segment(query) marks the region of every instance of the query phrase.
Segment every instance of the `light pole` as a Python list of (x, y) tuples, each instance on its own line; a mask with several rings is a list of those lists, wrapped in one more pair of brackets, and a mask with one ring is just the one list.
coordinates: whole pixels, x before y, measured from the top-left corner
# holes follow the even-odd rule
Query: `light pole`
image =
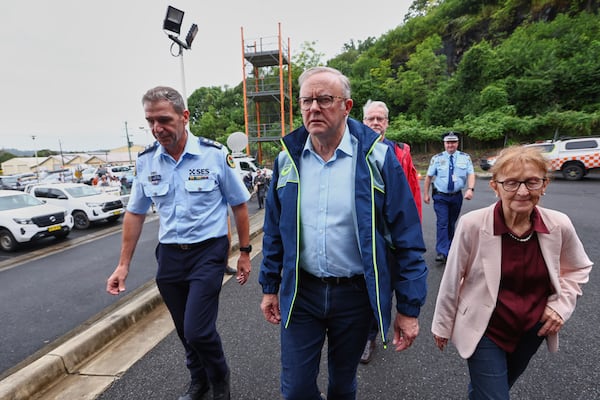
[(31, 135), (31, 137), (34, 143), (34, 150), (36, 162), (36, 178), (39, 182), (39, 165), (38, 160), (37, 147), (35, 144), (36, 135)]
[[(183, 56), (183, 49), (190, 50), (193, 41), (198, 31), (198, 28), (196, 24), (192, 24), (183, 43), (179, 38), (184, 12), (171, 6), (168, 6), (167, 13), (163, 22), (163, 29), (167, 35), (173, 42), (171, 46), (171, 54), (175, 57), (180, 57), (181, 76), (182, 84), (182, 95), (187, 109), (187, 97), (185, 79), (185, 74)], [(177, 46), (177, 52), (174, 52), (174, 46)]]
[(127, 143), (128, 152), (129, 160), (129, 165), (132, 165), (132, 160), (131, 151), (132, 143), (130, 140), (128, 132), (128, 124), (126, 120), (125, 122), (125, 131)]

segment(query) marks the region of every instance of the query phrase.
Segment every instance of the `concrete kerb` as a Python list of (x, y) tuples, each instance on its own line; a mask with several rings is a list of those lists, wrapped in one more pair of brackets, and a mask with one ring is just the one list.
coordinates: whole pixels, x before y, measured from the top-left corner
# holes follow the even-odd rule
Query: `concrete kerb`
[[(101, 319), (87, 329), (35, 361), (0, 381), (0, 400), (26, 400), (46, 390), (60, 380), (70, 374), (77, 373), (77, 369), (87, 360), (99, 352), (120, 335), (162, 303), (162, 299), (155, 285), (151, 285), (136, 296)], [(251, 240), (262, 233), (262, 225), (264, 210), (250, 217), (250, 236)], [(237, 250), (239, 246), (236, 235), (232, 239), (232, 250)]]

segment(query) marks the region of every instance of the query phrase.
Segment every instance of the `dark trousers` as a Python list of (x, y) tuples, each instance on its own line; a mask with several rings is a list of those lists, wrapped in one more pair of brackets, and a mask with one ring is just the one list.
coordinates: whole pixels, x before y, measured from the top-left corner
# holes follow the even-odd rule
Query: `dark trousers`
[(474, 353), (468, 360), (468, 364), (471, 381), (469, 385), (469, 400), (509, 400), (509, 390), (526, 368), (530, 360), (537, 351), (545, 337), (536, 336), (542, 324), (538, 323), (535, 327), (524, 334), (514, 352), (508, 353), (500, 348), (486, 336), (481, 339)]
[(266, 196), (266, 192), (264, 191), (259, 190), (257, 193), (257, 197), (259, 208), (264, 208), (264, 201)]
[(281, 326), (281, 358), (282, 362), (281, 387), (285, 400), (316, 400), (321, 399), (317, 382), (322, 348), (327, 337), (328, 355), (328, 379), (327, 400), (355, 400), (357, 385), (356, 375), (357, 369), (367, 336), (372, 315), (365, 282), (363, 278), (351, 282), (341, 283), (326, 283), (307, 278), (307, 273), (302, 273), (300, 279), (298, 292), (287, 327)]
[(439, 192), (433, 195), (434, 204), (433, 204), (436, 215), (436, 253), (447, 256), (455, 231), (455, 226), (461, 210), (463, 199), (461, 192), (451, 195), (443, 194)]
[(208, 240), (199, 245), (187, 250), (178, 249), (164, 244), (159, 244), (156, 249), (156, 257), (158, 262), (157, 285), (163, 299), (171, 315), (178, 335), (186, 351), (186, 363), (190, 373), (192, 382), (202, 382), (208, 378), (211, 382), (221, 381), (228, 371), (220, 337), (216, 329), (219, 299), (229, 246), (229, 239), (226, 236)]

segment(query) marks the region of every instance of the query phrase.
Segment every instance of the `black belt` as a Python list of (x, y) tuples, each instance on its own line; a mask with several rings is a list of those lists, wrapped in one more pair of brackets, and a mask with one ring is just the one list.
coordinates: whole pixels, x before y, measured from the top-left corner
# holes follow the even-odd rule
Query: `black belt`
[(335, 277), (331, 276), (325, 277), (318, 277), (309, 273), (302, 269), (300, 269), (300, 280), (304, 279), (316, 282), (339, 285), (352, 283), (354, 282), (365, 281), (364, 275), (354, 275), (350, 277)]
[(181, 244), (173, 244), (159, 243), (163, 246), (179, 250), (187, 251), (200, 246), (206, 242), (197, 242), (199, 243)]
[[(193, 243), (178, 244), (166, 243), (160, 243), (160, 245), (164, 246), (178, 250), (187, 251), (198, 247), (203, 246), (209, 245), (220, 238), (211, 238), (201, 242)], [(221, 237), (225, 239), (225, 236)]]
[(438, 191), (438, 190), (434, 188), (433, 191), (434, 196), (436, 194), (447, 196), (454, 196), (458, 194), (462, 194), (462, 190), (461, 192), (460, 190), (455, 192), (449, 193)]

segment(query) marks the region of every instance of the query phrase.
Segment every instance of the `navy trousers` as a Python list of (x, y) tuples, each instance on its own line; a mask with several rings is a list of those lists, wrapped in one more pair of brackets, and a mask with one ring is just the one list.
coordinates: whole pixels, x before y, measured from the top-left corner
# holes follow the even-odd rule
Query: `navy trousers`
[(455, 226), (459, 216), (463, 201), (462, 192), (457, 192), (456, 194), (450, 195), (439, 193), (433, 195), (434, 204), (433, 205), (436, 216), (436, 253), (447, 256), (455, 231)]
[(207, 379), (212, 382), (222, 381), (227, 373), (228, 369), (220, 337), (216, 328), (219, 299), (225, 267), (227, 263), (229, 244), (228, 238), (225, 236), (208, 240), (186, 250), (160, 243), (156, 249), (156, 257), (158, 264), (158, 270), (156, 280), (159, 291), (171, 315), (178, 335), (186, 351), (186, 362), (193, 383), (202, 382)]
[(373, 317), (364, 278), (344, 283), (327, 283), (308, 278), (304, 272), (300, 278), (298, 292), (288, 326), (281, 326), (281, 358), (282, 362), (281, 385), (283, 397), (287, 400), (317, 400), (321, 398), (317, 382), (322, 348), (327, 337), (328, 355), (328, 379), (327, 400), (355, 400), (357, 385), (356, 375), (359, 362), (369, 330), (370, 323)]

